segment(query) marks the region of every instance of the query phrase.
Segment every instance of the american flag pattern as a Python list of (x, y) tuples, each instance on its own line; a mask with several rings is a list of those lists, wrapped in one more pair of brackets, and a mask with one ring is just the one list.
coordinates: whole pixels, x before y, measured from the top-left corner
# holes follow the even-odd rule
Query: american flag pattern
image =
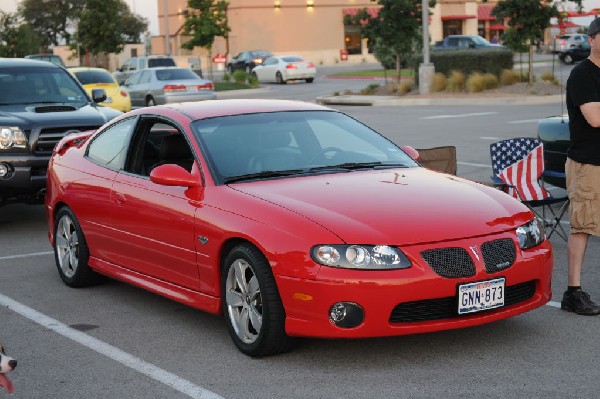
[(539, 179), (544, 169), (543, 146), (541, 141), (535, 138), (514, 138), (495, 143), (490, 146), (490, 150), (494, 175), (501, 179), (504, 183), (510, 186), (508, 192), (512, 196), (523, 201), (543, 200), (551, 197), (550, 193), (544, 188), (540, 186)]

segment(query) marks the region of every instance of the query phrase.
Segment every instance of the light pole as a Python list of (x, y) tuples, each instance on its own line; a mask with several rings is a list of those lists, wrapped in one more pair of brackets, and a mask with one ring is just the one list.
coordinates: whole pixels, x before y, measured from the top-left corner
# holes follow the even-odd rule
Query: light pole
[(169, 21), (167, 20), (169, 19), (168, 8), (168, 0), (163, 0), (163, 7), (164, 5), (163, 13), (164, 17), (165, 37), (165, 51), (166, 55), (171, 55), (170, 44)]
[(423, 47), (423, 63), (419, 67), (419, 94), (429, 94), (431, 85), (435, 71), (434, 65), (430, 61), (430, 49), (429, 26), (429, 9), (428, 0), (422, 0), (422, 25)]

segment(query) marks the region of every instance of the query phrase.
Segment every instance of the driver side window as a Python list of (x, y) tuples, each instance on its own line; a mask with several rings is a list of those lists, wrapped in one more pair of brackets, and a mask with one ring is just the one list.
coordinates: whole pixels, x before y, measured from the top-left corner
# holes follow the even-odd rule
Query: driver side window
[(118, 170), (123, 169), (126, 160), (127, 150), (136, 121), (135, 117), (118, 123), (108, 128), (99, 134), (92, 142), (88, 148), (87, 153), (87, 157), (99, 164), (111, 169)]

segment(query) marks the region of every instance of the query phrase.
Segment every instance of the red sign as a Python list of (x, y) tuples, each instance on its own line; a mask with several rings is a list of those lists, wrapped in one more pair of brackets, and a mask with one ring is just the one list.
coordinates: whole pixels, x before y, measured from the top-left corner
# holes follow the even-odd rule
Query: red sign
[(226, 57), (219, 53), (214, 57), (212, 58), (213, 62), (218, 63), (226, 63)]

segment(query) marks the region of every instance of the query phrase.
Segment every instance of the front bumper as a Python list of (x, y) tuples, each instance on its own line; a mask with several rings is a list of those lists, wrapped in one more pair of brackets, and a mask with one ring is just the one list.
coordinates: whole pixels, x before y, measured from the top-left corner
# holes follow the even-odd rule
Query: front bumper
[(0, 163), (8, 165), (11, 171), (9, 175), (4, 178), (0, 178), (0, 191), (5, 194), (12, 193), (18, 193), (37, 192), (45, 187), (46, 181), (46, 176), (49, 160), (49, 156), (36, 156), (24, 154), (11, 154), (13, 155), (0, 156)]
[[(388, 271), (361, 271), (322, 267), (316, 279), (312, 280), (281, 276), (275, 276), (286, 312), (286, 333), (292, 336), (304, 336), (330, 338), (358, 338), (403, 335), (453, 329), (483, 324), (511, 317), (542, 306), (551, 299), (551, 279), (553, 260), (551, 245), (546, 241), (533, 249), (522, 251), (517, 247), (516, 260), (511, 267), (496, 273), (487, 273), (482, 260), (473, 259), (476, 267), (476, 275), (468, 278), (444, 278), (434, 272), (418, 254), (425, 250), (431, 249), (432, 245), (414, 246), (410, 248), (401, 248), (414, 264), (410, 269)], [(489, 280), (503, 276), (506, 280), (506, 298), (504, 307), (458, 316), (457, 291), (459, 284)], [(329, 320), (329, 308), (337, 302), (354, 302), (362, 307), (365, 316), (362, 324), (353, 328), (340, 328)], [(440, 244), (440, 247), (459, 247), (468, 248), (474, 245), (480, 245), (490, 237), (482, 239)], [(411, 313), (417, 313), (416, 319)]]

